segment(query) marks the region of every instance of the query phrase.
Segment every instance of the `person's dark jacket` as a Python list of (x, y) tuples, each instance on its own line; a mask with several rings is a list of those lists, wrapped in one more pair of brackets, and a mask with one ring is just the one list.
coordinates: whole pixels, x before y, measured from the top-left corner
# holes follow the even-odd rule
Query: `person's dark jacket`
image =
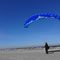
[(45, 43), (45, 49), (49, 49), (49, 47), (47, 43)]

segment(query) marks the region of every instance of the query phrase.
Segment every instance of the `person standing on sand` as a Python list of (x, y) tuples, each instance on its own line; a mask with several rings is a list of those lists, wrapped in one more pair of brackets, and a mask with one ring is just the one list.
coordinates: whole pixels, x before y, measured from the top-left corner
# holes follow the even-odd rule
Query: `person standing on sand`
[(46, 41), (45, 46), (45, 51), (47, 55), (48, 53), (48, 51), (49, 47)]

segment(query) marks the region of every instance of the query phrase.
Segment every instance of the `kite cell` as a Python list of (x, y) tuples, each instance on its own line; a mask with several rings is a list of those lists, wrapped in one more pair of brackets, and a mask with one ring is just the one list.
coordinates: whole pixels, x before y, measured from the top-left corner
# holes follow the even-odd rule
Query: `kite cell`
[(26, 21), (24, 25), (24, 28), (26, 28), (32, 23), (38, 20), (42, 19), (51, 18), (55, 18), (60, 20), (60, 16), (53, 14), (48, 13), (44, 13), (42, 14), (38, 14), (33, 16)]

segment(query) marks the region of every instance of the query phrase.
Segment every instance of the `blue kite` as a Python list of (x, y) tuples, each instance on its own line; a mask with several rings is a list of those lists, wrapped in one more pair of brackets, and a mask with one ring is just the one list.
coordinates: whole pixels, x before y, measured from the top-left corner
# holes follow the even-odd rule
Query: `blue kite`
[(42, 14), (38, 14), (33, 16), (26, 21), (24, 25), (24, 28), (26, 28), (32, 23), (40, 19), (49, 18), (55, 18), (60, 20), (60, 16), (54, 14), (46, 13), (40, 13)]

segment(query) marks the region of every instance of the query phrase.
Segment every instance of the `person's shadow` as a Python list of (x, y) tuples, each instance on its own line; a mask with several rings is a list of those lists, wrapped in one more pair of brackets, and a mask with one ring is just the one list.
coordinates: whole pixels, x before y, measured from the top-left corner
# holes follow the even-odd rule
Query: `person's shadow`
[(49, 55), (50, 54), (57, 52), (60, 52), (60, 50), (52, 50), (54, 51), (49, 51)]

